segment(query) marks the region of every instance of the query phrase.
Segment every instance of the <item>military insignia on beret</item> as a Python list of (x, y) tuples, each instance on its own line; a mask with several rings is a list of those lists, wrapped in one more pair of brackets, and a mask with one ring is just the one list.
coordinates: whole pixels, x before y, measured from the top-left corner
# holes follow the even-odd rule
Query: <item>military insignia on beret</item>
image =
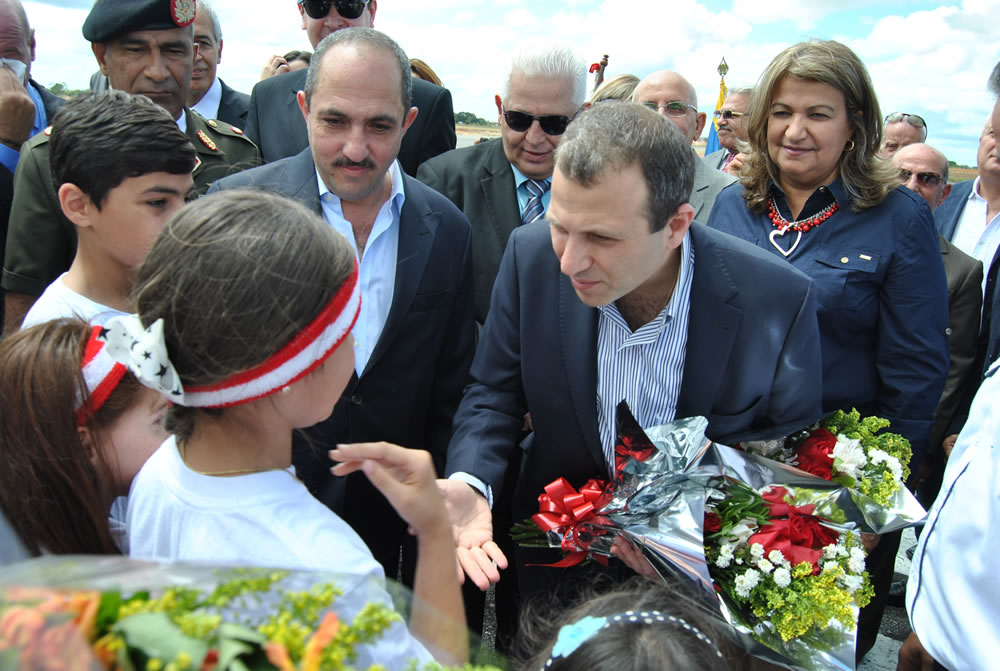
[(213, 151), (218, 151), (218, 147), (214, 141), (202, 130), (197, 130), (197, 136), (202, 142), (208, 148)]
[(50, 125), (51, 126), (46, 127), (43, 132), (45, 136), (51, 136), (52, 130), (52, 126)]
[(242, 135), (245, 133), (240, 128), (233, 126), (231, 128), (232, 132), (238, 135)]
[(178, 27), (186, 27), (194, 22), (196, 14), (196, 0), (171, 0), (170, 4), (171, 18)]
[(212, 119), (205, 120), (209, 126), (213, 128), (217, 128), (218, 127), (218, 123), (213, 119)]

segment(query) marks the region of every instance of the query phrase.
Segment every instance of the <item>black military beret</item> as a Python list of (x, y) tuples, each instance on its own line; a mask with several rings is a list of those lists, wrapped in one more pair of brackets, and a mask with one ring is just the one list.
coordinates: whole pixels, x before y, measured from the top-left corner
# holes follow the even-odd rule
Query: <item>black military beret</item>
[(194, 22), (196, 11), (196, 0), (97, 0), (83, 25), (83, 35), (86, 40), (95, 43), (105, 43), (125, 33), (144, 30), (161, 30), (185, 27)]

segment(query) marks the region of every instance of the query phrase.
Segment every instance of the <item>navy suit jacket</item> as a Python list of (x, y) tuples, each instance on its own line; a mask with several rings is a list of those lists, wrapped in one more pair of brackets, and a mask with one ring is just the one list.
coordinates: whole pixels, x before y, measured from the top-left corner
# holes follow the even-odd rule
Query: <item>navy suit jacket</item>
[(953, 185), (950, 194), (933, 212), (934, 220), (938, 233), (950, 242), (953, 238), (955, 230), (964, 211), (967, 200), (971, 192), (975, 180), (967, 180)]
[[(502, 261), (490, 309), (472, 367), (473, 381), (461, 401), (448, 454), (447, 473), (469, 472), (500, 492), (507, 465), (517, 449), (524, 413), (530, 411), (534, 430), (520, 446), (524, 450), (520, 476), (514, 489), (513, 520), (521, 520), (538, 511), (537, 498), (547, 484), (561, 476), (578, 488), (590, 478), (607, 479), (608, 471), (599, 436), (597, 413), (597, 332), (599, 311), (580, 302), (568, 278), (561, 274), (545, 221), (514, 230)], [(687, 344), (677, 417), (707, 416), (709, 438), (722, 441), (784, 435), (821, 417), (821, 362), (815, 298), (809, 278), (742, 241), (693, 223), (690, 232), (695, 257)], [(530, 592), (534, 581), (521, 565), (519, 552), (519, 583)], [(552, 575), (552, 569), (535, 569)]]
[(238, 128), (242, 129), (246, 126), (249, 109), (250, 95), (236, 91), (227, 85), (220, 78), (221, 92), (221, 97), (216, 118)]
[[(254, 86), (250, 98), (250, 108), (245, 129), (248, 136), (259, 148), (266, 163), (297, 154), (308, 146), (307, 128), (296, 98), (296, 93), (304, 88), (307, 70), (301, 70), (264, 79)], [(412, 81), (412, 105), (419, 109), (417, 117), (403, 138), (397, 158), (405, 173), (412, 176), (423, 161), (454, 148), (457, 142), (451, 94), (448, 90), (414, 77)]]
[[(401, 214), (394, 292), (388, 317), (374, 350), (360, 378), (354, 374), (330, 418), (296, 436), (293, 445), (297, 474), (316, 496), (346, 520), (361, 535), (390, 576), (395, 575), (401, 541), (407, 537), (405, 525), (361, 472), (342, 479), (331, 475), (326, 451), (338, 443), (386, 440), (410, 448), (430, 450), (439, 473), (443, 471), (444, 459), (451, 433), (452, 420), (468, 378), (475, 337), (472, 294), (470, 233), (467, 219), (449, 200), (404, 174), (404, 203)], [(209, 192), (235, 188), (264, 188), (291, 198), (322, 214), (313, 156), (308, 148), (297, 155), (216, 181)]]

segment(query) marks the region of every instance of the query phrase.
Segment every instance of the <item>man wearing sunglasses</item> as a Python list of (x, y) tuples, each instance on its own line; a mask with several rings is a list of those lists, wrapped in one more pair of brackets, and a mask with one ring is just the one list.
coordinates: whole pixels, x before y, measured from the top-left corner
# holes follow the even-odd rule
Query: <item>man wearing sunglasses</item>
[[(252, 90), (246, 133), (258, 146), (266, 163), (297, 154), (308, 145), (307, 131), (295, 95), (305, 87), (306, 71), (302, 70), (261, 80)], [(419, 113), (403, 139), (398, 158), (404, 172), (413, 176), (422, 161), (454, 148), (456, 144), (453, 106), (450, 91), (422, 80), (413, 79), (412, 100)], [(299, 0), (298, 5), (302, 25), (314, 50), (323, 38), (340, 29), (351, 27), (372, 27), (377, 9), (377, 0)]]
[(485, 321), (494, 282), (508, 238), (516, 227), (542, 217), (548, 205), (554, 151), (571, 119), (586, 99), (587, 64), (568, 46), (545, 41), (522, 43), (513, 49), (514, 56), (509, 66), (503, 95), (495, 95), (501, 134), (501, 141), (490, 141), (449, 152), (422, 165), (416, 174), (419, 179), (447, 197), (466, 214), (472, 226), (475, 305), (476, 321), (481, 324)]
[(889, 158), (900, 149), (911, 144), (925, 142), (928, 131), (926, 123), (923, 118), (915, 114), (896, 112), (886, 116), (883, 129), (883, 141), (879, 153), (882, 158)]
[(714, 112), (715, 120), (719, 142), (722, 148), (705, 156), (704, 160), (712, 169), (720, 170), (736, 175), (743, 159), (738, 157), (740, 153), (738, 142), (747, 142), (746, 122), (747, 118), (747, 110), (753, 90), (752, 88), (731, 88), (728, 92), (722, 107)]
[[(693, 86), (683, 77), (675, 72), (665, 70), (652, 73), (640, 81), (633, 94), (633, 100), (664, 116), (680, 128), (684, 137), (693, 143), (699, 139), (706, 122), (706, 114), (698, 112), (696, 94)], [(715, 199), (721, 190), (735, 181), (735, 177), (709, 167), (691, 147), (696, 159), (694, 184), (688, 203), (693, 207), (695, 220), (703, 222), (708, 220)]]

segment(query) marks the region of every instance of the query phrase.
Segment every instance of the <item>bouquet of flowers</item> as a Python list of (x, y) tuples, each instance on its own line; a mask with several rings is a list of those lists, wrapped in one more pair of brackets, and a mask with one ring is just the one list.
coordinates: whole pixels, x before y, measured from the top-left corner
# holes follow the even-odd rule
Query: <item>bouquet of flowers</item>
[[(6, 568), (0, 587), (0, 668), (63, 671), (313, 671), (355, 668), (363, 646), (375, 646), (402, 619), (389, 605), (375, 601), (351, 605), (349, 619), (336, 600), (343, 594), (331, 576), (253, 568), (217, 568), (193, 565), (157, 565), (120, 558), (50, 557)], [(437, 664), (418, 666), (415, 660), (410, 669), (442, 669)], [(365, 668), (380, 669), (380, 664), (365, 664)]]
[(876, 416), (861, 418), (857, 410), (853, 409), (849, 412), (837, 411), (813, 426), (778, 440), (745, 442), (738, 446), (748, 452), (793, 466), (812, 475), (838, 484), (848, 489), (860, 508), (869, 512), (862, 524), (866, 531), (881, 533), (894, 530), (921, 518), (924, 512), (905, 488), (904, 483), (909, 474), (909, 463), (912, 456), (909, 442), (899, 434), (881, 431), (891, 424), (888, 420)]
[(794, 648), (826, 649), (831, 640), (830, 628), (835, 636), (855, 628), (859, 608), (867, 604), (873, 594), (865, 568), (865, 554), (855, 533), (839, 530), (827, 521), (814, 515), (815, 505), (796, 505), (793, 491), (781, 486), (770, 486), (759, 492), (739, 481), (721, 479), (710, 497), (706, 510), (704, 531), (706, 559), (715, 586), (734, 618), (751, 630), (755, 638), (790, 657), (796, 656)]
[[(561, 478), (550, 484), (539, 498), (540, 512), (511, 532), (520, 544), (561, 548), (567, 556), (552, 566), (569, 566), (588, 559), (606, 561), (615, 537), (623, 536), (637, 546), (661, 576), (682, 576), (701, 585), (730, 625), (733, 638), (751, 654), (791, 669), (853, 668), (858, 609), (872, 598), (858, 532), (869, 529), (884, 509), (866, 496), (861, 505), (844, 482), (817, 477), (783, 460), (777, 461), (708, 441), (704, 434), (708, 422), (703, 418), (689, 418), (642, 431), (624, 403), (618, 406), (615, 474), (610, 481), (591, 480), (578, 490)], [(861, 443), (881, 428), (877, 419), (863, 422), (848, 414), (829, 418), (827, 426)], [(881, 449), (892, 457), (901, 452), (886, 441)]]

